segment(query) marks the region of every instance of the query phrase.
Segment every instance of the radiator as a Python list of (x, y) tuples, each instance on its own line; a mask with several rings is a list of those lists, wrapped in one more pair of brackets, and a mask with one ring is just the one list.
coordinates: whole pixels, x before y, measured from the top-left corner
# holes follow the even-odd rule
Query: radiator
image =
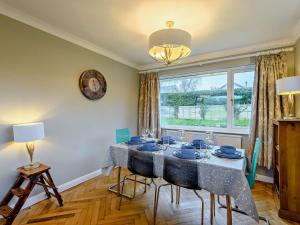
[[(242, 146), (242, 136), (238, 135), (228, 134), (214, 133), (215, 139), (215, 145), (229, 145), (234, 146), (238, 148), (241, 148)], [(203, 139), (207, 136), (206, 135), (204, 132), (190, 131), (185, 131), (185, 137), (184, 141), (187, 142), (192, 142), (193, 139)], [(162, 135), (168, 135), (172, 137), (176, 140), (178, 140), (178, 135), (176, 130), (172, 130), (164, 129), (162, 131)]]

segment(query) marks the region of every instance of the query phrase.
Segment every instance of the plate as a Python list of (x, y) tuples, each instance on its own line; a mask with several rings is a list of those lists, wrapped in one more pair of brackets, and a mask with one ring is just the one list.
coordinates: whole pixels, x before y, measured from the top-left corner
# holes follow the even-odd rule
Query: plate
[(213, 155), (218, 157), (232, 159), (238, 159), (245, 158), (242, 155), (242, 153), (238, 151), (235, 151), (237, 152), (233, 154), (229, 154), (221, 152), (221, 151), (222, 150), (218, 149), (213, 153), (212, 153)]
[(200, 159), (201, 158), (199, 153), (197, 152), (195, 152), (195, 158), (187, 158), (185, 157), (181, 154), (180, 150), (175, 150), (174, 152), (173, 150), (173, 155), (178, 158), (185, 159), (193, 160), (198, 159)]

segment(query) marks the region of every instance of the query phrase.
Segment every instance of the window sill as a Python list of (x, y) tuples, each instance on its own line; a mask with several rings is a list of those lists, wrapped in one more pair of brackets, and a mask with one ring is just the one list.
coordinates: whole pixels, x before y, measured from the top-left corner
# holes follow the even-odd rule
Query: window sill
[(161, 129), (174, 130), (179, 130), (192, 131), (201, 132), (212, 131), (217, 133), (232, 134), (248, 135), (249, 133), (249, 129), (231, 128), (233, 129), (227, 128), (209, 127), (201, 127), (187, 126), (169, 125), (164, 125), (166, 126), (162, 126)]

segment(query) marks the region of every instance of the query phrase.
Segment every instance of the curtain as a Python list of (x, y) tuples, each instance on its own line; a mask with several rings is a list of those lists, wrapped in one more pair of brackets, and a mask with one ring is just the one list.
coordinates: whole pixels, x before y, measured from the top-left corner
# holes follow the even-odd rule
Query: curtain
[(140, 75), (140, 80), (139, 101), (138, 124), (138, 132), (141, 136), (143, 129), (150, 129), (154, 131), (154, 136), (159, 138), (160, 134), (160, 126), (159, 103), (159, 77), (157, 72), (153, 72)]
[(276, 95), (276, 80), (287, 76), (287, 60), (286, 53), (283, 52), (278, 54), (258, 56), (256, 60), (256, 73), (254, 82), (252, 102), (252, 122), (250, 130), (249, 155), (252, 155), (256, 137), (260, 138), (262, 142), (262, 146), (258, 161), (258, 165), (266, 167), (270, 169), (272, 165), (273, 131), (273, 120), (279, 119), (288, 114), (288, 105), (286, 99)]

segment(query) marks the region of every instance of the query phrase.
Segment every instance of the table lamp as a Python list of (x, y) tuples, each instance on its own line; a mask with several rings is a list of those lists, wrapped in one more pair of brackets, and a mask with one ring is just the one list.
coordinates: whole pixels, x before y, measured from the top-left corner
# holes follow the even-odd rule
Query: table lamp
[(296, 118), (294, 114), (294, 95), (296, 94), (300, 94), (300, 76), (290, 76), (292, 77), (287, 77), (280, 79), (276, 80), (276, 90), (278, 95), (288, 95), (289, 114), (288, 117), (284, 117), (284, 119), (294, 119)]
[(34, 141), (44, 138), (44, 123), (40, 122), (36, 123), (31, 123), (23, 124), (13, 125), (14, 140), (16, 142), (26, 143), (26, 147), (30, 158), (30, 164), (29, 164), (25, 166), (24, 167), (25, 170), (29, 170), (34, 169), (39, 167), (41, 165), (38, 163), (33, 163), (34, 145)]

